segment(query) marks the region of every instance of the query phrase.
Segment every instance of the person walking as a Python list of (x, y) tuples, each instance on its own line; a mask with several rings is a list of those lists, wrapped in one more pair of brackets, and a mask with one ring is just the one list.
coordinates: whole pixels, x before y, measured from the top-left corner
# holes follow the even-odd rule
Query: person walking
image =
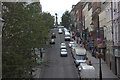
[(74, 36), (74, 41), (75, 39), (75, 34)]

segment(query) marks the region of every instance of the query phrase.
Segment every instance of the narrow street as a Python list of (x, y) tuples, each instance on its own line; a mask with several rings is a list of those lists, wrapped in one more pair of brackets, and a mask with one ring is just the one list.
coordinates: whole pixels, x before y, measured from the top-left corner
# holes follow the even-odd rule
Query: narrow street
[(57, 79), (62, 79), (85, 80), (120, 80), (120, 0), (51, 0), (0, 0), (0, 80), (13, 79), (18, 79), (23, 80), (30, 79), (28, 80)]
[(47, 66), (44, 66), (42, 67), (41, 78), (79, 78), (78, 72), (76, 67), (75, 66), (73, 59), (71, 55), (70, 50), (68, 46), (68, 42), (66, 42), (67, 44), (68, 56), (66, 57), (60, 57), (60, 44), (61, 42), (65, 42), (64, 39), (64, 34), (58, 34), (57, 28), (56, 28), (52, 31), (55, 33), (56, 33), (57, 38), (55, 40), (55, 45), (51, 45), (53, 46), (47, 50), (44, 61), (46, 62), (47, 60), (48, 64), (47, 62)]

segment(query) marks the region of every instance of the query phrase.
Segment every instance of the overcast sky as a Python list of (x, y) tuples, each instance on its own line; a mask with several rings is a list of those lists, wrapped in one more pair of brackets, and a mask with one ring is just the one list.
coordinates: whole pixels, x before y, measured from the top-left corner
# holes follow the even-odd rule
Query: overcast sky
[(54, 17), (56, 12), (58, 15), (58, 23), (61, 22), (61, 18), (63, 13), (67, 10), (69, 10), (69, 12), (72, 8), (73, 3), (74, 4), (76, 4), (81, 0), (40, 0), (40, 2), (42, 6), (42, 11), (46, 12), (50, 12)]

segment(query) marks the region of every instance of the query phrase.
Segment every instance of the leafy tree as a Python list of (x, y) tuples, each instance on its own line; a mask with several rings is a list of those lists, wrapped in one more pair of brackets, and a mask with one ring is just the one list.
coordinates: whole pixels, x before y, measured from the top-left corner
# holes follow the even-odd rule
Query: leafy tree
[(62, 25), (68, 28), (70, 25), (71, 18), (70, 17), (70, 12), (69, 11), (65, 11), (62, 16)]
[(3, 9), (3, 17), (5, 21), (5, 23), (3, 27), (2, 40), (2, 64), (3, 62), (2, 66), (3, 70), (2, 72), (3, 74), (3, 78), (32, 78), (31, 72), (33, 72), (32, 68), (36, 67), (35, 66), (33, 62), (32, 57), (34, 57), (35, 56), (34, 49), (37, 48), (45, 47), (46, 45), (46, 41), (49, 39), (48, 32), (52, 27), (54, 23), (54, 17), (49, 13), (41, 13), (40, 7), (40, 3), (38, 2), (29, 4), (25, 3), (14, 2), (14, 3), (5, 2), (2, 4), (8, 8)]

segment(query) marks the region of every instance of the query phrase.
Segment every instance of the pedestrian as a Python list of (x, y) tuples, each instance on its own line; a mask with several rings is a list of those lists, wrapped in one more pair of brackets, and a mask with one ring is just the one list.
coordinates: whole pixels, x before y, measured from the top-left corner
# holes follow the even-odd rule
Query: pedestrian
[(89, 65), (93, 65), (91, 63), (91, 60), (89, 60)]
[(93, 45), (92, 47), (92, 56), (94, 56), (94, 49), (95, 49)]
[(75, 34), (74, 36), (74, 41), (75, 39)]
[(80, 47), (82, 47), (82, 43), (80, 43)]

